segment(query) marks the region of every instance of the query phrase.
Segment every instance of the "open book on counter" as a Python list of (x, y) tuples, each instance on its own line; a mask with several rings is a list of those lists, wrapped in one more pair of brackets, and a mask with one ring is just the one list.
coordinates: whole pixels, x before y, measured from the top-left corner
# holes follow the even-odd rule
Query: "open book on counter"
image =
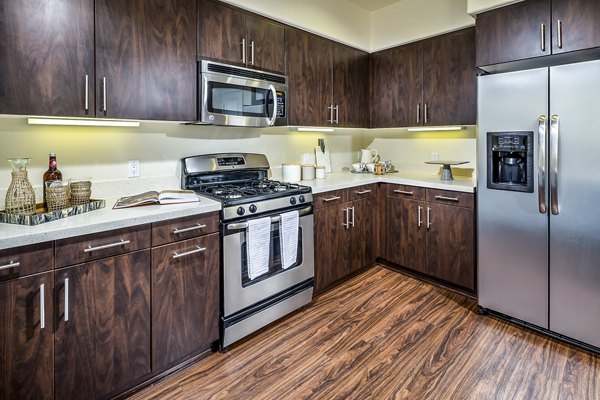
[(201, 201), (194, 191), (188, 190), (164, 190), (162, 191), (150, 191), (130, 196), (123, 197), (118, 200), (113, 207), (114, 209), (126, 208), (147, 205), (154, 205), (158, 204), (162, 205), (167, 204), (173, 204), (197, 202)]

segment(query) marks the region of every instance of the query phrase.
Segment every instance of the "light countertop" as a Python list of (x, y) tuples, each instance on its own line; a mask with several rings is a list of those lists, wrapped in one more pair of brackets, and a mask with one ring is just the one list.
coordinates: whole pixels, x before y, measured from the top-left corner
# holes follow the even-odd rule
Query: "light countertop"
[(8, 248), (21, 246), (115, 229), (205, 213), (220, 210), (221, 206), (219, 202), (203, 197), (199, 203), (191, 203), (142, 206), (115, 210), (111, 209), (117, 200), (116, 198), (106, 198), (106, 207), (101, 209), (34, 226), (26, 226), (4, 223), (0, 223), (0, 250)]

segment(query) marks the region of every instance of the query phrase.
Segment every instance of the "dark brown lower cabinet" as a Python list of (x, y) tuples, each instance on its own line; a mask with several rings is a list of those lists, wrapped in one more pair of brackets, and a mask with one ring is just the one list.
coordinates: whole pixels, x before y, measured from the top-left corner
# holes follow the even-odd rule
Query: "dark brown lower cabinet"
[(386, 259), (392, 262), (420, 272), (426, 272), (425, 263), (426, 247), (426, 227), (423, 220), (424, 203), (395, 197), (388, 197), (387, 206), (388, 217), (386, 221)]
[(0, 284), (0, 399), (4, 400), (15, 399), (53, 399), (53, 304), (52, 300), (53, 286), (53, 272), (41, 274), (14, 280)]
[(349, 273), (348, 265), (350, 257), (349, 250), (349, 243), (345, 227), (347, 203), (320, 208), (314, 211), (315, 265), (315, 293), (321, 293), (335, 282), (341, 279)]
[(220, 278), (219, 274), (220, 252), (219, 233), (208, 235), (163, 246), (152, 248), (152, 331), (153, 371), (162, 370), (210, 347), (210, 344), (219, 339), (219, 292)]
[(150, 312), (150, 249), (103, 259), (62, 269), (55, 272), (56, 297), (55, 367), (55, 399), (99, 399), (111, 397), (126, 389), (151, 371)]
[(368, 199), (352, 201), (350, 204), (352, 211), (353, 224), (350, 230), (350, 247), (351, 260), (349, 265), (350, 269), (349, 272), (352, 273), (372, 264), (375, 260), (375, 248), (377, 238), (375, 236), (376, 229), (375, 209), (372, 200)]

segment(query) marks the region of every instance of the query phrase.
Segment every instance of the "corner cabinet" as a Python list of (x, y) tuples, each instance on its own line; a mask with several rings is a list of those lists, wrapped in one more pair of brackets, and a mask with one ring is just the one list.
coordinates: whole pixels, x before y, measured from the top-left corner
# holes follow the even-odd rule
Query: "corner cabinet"
[(530, 59), (543, 56), (554, 55), (595, 48), (600, 46), (600, 4), (597, 0), (528, 0), (479, 14), (476, 21), (477, 51), (477, 66), (487, 70), (486, 66)]
[(100, 117), (189, 121), (196, 118), (196, 93), (195, 89), (196, 73), (195, 41), (196, 37), (196, 0), (168, 0), (164, 2), (151, 2), (140, 0), (121, 2), (102, 0), (96, 1), (86, 0), (25, 2), (20, 0), (6, 0), (0, 4), (0, 55), (4, 61), (0, 68), (0, 114), (20, 114), (77, 117)]
[(471, 294), (476, 292), (475, 275), (475, 227), (474, 194), (401, 185), (387, 184), (387, 222), (384, 258), (395, 264), (452, 286)]
[(285, 69), (285, 26), (260, 16), (234, 8), (218, 1), (210, 0), (200, 0), (198, 14), (198, 54), (199, 60), (206, 58), (237, 64), (250, 68), (284, 73)]
[(429, 39), (371, 54), (370, 76), (371, 82), (371, 128), (381, 128), (415, 126), (463, 125), (476, 124), (476, 83), (477, 71), (475, 67), (475, 31), (473, 27)]
[(306, 126), (367, 127), (369, 122), (368, 57), (367, 53), (288, 26), (286, 30), (287, 72), (289, 79), (289, 96), (290, 100), (289, 125)]

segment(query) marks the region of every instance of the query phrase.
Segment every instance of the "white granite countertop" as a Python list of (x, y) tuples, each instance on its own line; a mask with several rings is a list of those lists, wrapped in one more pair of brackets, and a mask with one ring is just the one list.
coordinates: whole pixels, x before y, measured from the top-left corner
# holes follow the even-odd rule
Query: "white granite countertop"
[(407, 171), (401, 171), (384, 175), (364, 174), (357, 174), (349, 172), (328, 173), (324, 179), (317, 179), (308, 181), (301, 181), (300, 184), (311, 186), (313, 193), (317, 193), (380, 182), (410, 185), (436, 189), (448, 190), (471, 193), (475, 192), (476, 182), (475, 178), (464, 179), (456, 178), (452, 181), (442, 181), (438, 175), (421, 172)]
[(221, 206), (219, 202), (203, 197), (199, 203), (192, 203), (144, 206), (114, 210), (112, 208), (118, 197), (106, 198), (106, 207), (101, 209), (34, 226), (26, 226), (4, 223), (0, 223), (0, 250), (13, 247), (32, 244), (126, 227), (155, 222), (170, 219), (206, 213), (220, 210)]

